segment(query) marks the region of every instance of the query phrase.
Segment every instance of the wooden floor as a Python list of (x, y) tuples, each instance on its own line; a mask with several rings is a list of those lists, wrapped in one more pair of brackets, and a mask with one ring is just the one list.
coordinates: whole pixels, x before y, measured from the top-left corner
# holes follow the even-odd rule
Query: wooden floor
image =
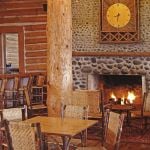
[[(134, 143), (121, 143), (120, 145), (120, 149), (118, 150), (150, 150), (150, 145), (146, 144)], [(87, 147), (78, 147), (78, 150), (103, 150), (99, 147), (101, 147), (101, 142), (98, 140), (88, 140), (87, 143)]]
[[(122, 135), (121, 140), (122, 140), (120, 144), (119, 150), (150, 150), (150, 128), (148, 128), (141, 136), (141, 133), (139, 129), (131, 126), (129, 128), (128, 126), (123, 128), (124, 129), (122, 133), (123, 137)], [(83, 147), (79, 146), (81, 147), (77, 146), (79, 147), (78, 150), (102, 150), (101, 145), (101, 141), (95, 137), (93, 138), (94, 133), (95, 133), (99, 130), (93, 130), (93, 132), (89, 133), (88, 136), (87, 147)], [(140, 123), (136, 121), (137, 122), (132, 122), (132, 125), (137, 124), (135, 125), (142, 124)], [(143, 144), (143, 140), (145, 143), (149, 143), (147, 144)], [(141, 122), (143, 121), (137, 120)]]

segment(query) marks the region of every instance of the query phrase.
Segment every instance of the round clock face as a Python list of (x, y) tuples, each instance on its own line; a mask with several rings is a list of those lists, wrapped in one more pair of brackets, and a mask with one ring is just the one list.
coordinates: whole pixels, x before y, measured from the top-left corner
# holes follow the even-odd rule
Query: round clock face
[(129, 8), (125, 5), (121, 3), (116, 3), (112, 5), (108, 8), (106, 16), (107, 18), (108, 23), (112, 26), (116, 28), (121, 28), (127, 25), (129, 22), (131, 18), (131, 14)]

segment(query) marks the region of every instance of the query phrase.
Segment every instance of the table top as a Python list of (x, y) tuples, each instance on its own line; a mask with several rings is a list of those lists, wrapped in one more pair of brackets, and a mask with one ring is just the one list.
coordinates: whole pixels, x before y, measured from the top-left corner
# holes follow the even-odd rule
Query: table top
[(60, 117), (48, 117), (42, 116), (38, 116), (30, 119), (25, 120), (24, 122), (29, 123), (35, 123), (39, 122), (41, 126), (41, 130), (43, 133), (57, 135), (64, 136), (66, 135), (71, 137), (74, 136), (82, 131), (83, 131), (89, 127), (90, 127), (98, 122), (99, 121), (91, 120), (84, 120), (72, 118), (65, 118), (61, 119)]
[(134, 107), (131, 105), (123, 105), (115, 104), (117, 105), (112, 105), (111, 109), (114, 110), (132, 110)]

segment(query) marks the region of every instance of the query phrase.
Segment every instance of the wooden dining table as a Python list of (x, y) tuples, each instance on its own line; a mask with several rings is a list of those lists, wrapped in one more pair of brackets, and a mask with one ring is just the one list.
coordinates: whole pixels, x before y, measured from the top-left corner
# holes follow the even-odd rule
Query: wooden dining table
[(84, 120), (72, 118), (68, 118), (52, 117), (41, 116), (37, 116), (26, 120), (24, 122), (32, 124), (33, 123), (40, 123), (41, 127), (42, 134), (43, 133), (53, 135), (61, 136), (63, 145), (62, 149), (65, 150), (69, 150), (69, 146), (71, 138), (80, 133), (84, 131), (88, 128), (92, 126), (98, 122), (99, 121), (93, 120)]

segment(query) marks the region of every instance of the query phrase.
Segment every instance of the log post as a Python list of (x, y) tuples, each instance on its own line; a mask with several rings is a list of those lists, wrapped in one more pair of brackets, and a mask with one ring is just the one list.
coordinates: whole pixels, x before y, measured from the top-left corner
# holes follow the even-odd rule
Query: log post
[(61, 106), (62, 103), (71, 103), (72, 89), (72, 21), (71, 4), (71, 0), (48, 0), (48, 4), (47, 25), (47, 33), (48, 43), (47, 64), (47, 70), (48, 92), (47, 102), (48, 108), (48, 115), (51, 116), (60, 116)]

